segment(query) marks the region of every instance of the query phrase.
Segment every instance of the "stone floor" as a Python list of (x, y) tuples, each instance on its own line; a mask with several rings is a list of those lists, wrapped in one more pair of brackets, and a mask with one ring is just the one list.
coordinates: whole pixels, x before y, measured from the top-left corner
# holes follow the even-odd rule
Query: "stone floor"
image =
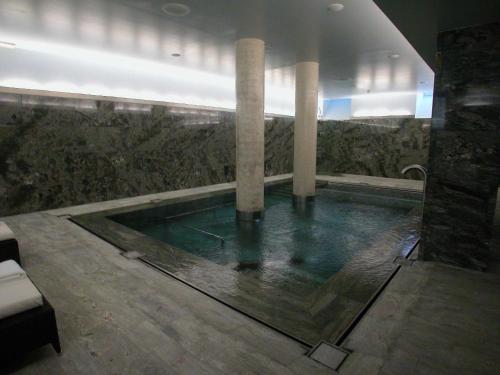
[(45, 213), (33, 213), (4, 219), (19, 238), (24, 266), (33, 280), (55, 308), (60, 332), (63, 354), (59, 356), (48, 346), (31, 354), (21, 363), (16, 363), (8, 369), (0, 369), (0, 373), (45, 375), (66, 374), (283, 374), (327, 374), (332, 372), (304, 355), (307, 348), (194, 290), (150, 268), (136, 260), (129, 260), (120, 255), (118, 250), (67, 220)]
[[(67, 220), (54, 215), (77, 214), (138, 203), (133, 199), (34, 213), (4, 218), (19, 238), (24, 265), (34, 281), (56, 309), (63, 353), (60, 357), (49, 347), (38, 350), (8, 368), (0, 368), (0, 374), (222, 374), (330, 374), (334, 372), (305, 357), (307, 348), (137, 261), (124, 258), (117, 249)], [(353, 351), (338, 372), (347, 375), (422, 375), (445, 374), (477, 375), (500, 374), (500, 274), (480, 273), (433, 263), (415, 262), (402, 268), (344, 343), (344, 347)], [(336, 182), (353, 183), (351, 176), (338, 176)], [(141, 197), (146, 202), (164, 197)], [(225, 189), (233, 188), (228, 183)]]
[(364, 318), (344, 343), (343, 347), (354, 351), (340, 369), (340, 375), (435, 375), (459, 374), (464, 375), (500, 375), (500, 275), (491, 273), (481, 273), (436, 263), (416, 262), (409, 266), (403, 266)]

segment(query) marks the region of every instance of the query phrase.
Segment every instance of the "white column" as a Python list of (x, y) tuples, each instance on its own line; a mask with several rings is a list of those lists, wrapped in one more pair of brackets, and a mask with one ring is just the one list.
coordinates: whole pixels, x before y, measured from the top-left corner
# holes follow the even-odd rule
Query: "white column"
[(245, 38), (237, 41), (236, 46), (236, 98), (237, 102), (236, 115), (236, 148), (237, 216), (239, 220), (250, 221), (262, 218), (264, 210), (264, 98), (265, 64), (265, 46), (263, 40), (252, 38)]
[(294, 159), (293, 182), (293, 192), (295, 201), (305, 201), (314, 197), (315, 193), (316, 165), (317, 127), (318, 94), (319, 76), (319, 63), (311, 61), (296, 63), (296, 84), (294, 140)]

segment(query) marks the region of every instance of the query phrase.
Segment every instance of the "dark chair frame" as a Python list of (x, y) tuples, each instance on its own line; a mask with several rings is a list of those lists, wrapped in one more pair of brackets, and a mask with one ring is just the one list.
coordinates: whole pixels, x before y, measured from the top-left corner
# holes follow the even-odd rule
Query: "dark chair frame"
[(9, 240), (0, 241), (0, 261), (8, 260), (11, 259), (15, 261), (21, 266), (21, 262), (19, 252), (19, 248), (18, 243), (16, 239), (7, 239)]
[[(61, 349), (54, 309), (43, 295), (43, 305), (0, 320), (0, 365), (42, 346), (51, 344), (57, 353), (61, 353)], [(19, 252), (17, 248), (17, 241), (15, 241), (16, 251), (13, 250), (12, 244), (8, 244), (10, 247), (4, 247), (2, 243), (7, 241), (0, 242), (0, 262), (12, 259), (16, 261), (20, 264), (20, 259)]]

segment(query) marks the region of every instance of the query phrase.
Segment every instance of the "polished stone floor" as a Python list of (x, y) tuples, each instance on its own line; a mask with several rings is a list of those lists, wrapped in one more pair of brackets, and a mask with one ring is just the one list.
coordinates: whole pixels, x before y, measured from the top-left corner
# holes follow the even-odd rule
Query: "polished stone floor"
[[(24, 265), (32, 278), (56, 309), (63, 353), (60, 357), (49, 346), (34, 352), (9, 368), (0, 368), (0, 374), (222, 374), (330, 374), (334, 372), (305, 357), (307, 348), (137, 261), (124, 258), (117, 249), (62, 217), (55, 215), (76, 214), (137, 203), (137, 198), (112, 202), (4, 218), (19, 239)], [(449, 374), (478, 375), (500, 374), (500, 274), (480, 273), (433, 263), (410, 262), (404, 265), (344, 343), (344, 347), (353, 351), (339, 370), (340, 374), (351, 375)], [(138, 198), (146, 201), (155, 200), (156, 196)], [(353, 183), (348, 177), (336, 177), (340, 180)], [(164, 193), (169, 196), (181, 193)], [(391, 181), (382, 183), (393, 185)]]
[(67, 220), (45, 213), (34, 213), (4, 219), (19, 238), (24, 266), (35, 283), (47, 297), (56, 310), (63, 352), (60, 357), (48, 346), (35, 352), (9, 369), (0, 369), (0, 373), (44, 375), (67, 374), (316, 374), (332, 373), (328, 369), (305, 356), (307, 348), (194, 290), (150, 268), (136, 260), (129, 260), (120, 255), (118, 250)]
[(404, 374), (421, 375), (500, 375), (500, 274), (482, 273), (436, 263), (416, 262), (402, 267), (396, 276), (342, 346), (354, 351), (340, 369), (340, 375), (400, 375)]

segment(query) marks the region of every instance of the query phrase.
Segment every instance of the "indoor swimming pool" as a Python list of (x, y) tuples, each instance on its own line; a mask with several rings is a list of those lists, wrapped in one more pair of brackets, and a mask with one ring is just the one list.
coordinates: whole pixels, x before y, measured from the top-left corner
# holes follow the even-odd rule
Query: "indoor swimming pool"
[(125, 255), (137, 258), (214, 298), (295, 338), (311, 345), (321, 339), (333, 342), (397, 267), (392, 260), (408, 255), (418, 241), (418, 227), (420, 212), (418, 194), (388, 189), (375, 189), (357, 186), (318, 186), (316, 199), (305, 206), (294, 206), (290, 184), (280, 184), (266, 188), (265, 200), (266, 208), (264, 220), (253, 223), (236, 221), (234, 191), (227, 191), (205, 197), (190, 197), (174, 201), (157, 202), (142, 206), (106, 211), (74, 217), (74, 221), (122, 249)]
[(415, 205), (415, 200), (356, 193), (344, 193), (328, 189), (319, 189), (315, 201), (304, 208), (293, 207), (289, 185), (268, 191), (265, 197), (265, 219), (255, 223), (238, 223), (235, 216), (235, 205), (232, 195), (171, 206), (165, 206), (112, 216), (112, 220), (165, 243), (223, 266), (228, 266), (238, 271), (253, 271), (279, 282), (285, 282), (289, 279), (304, 277), (319, 282), (324, 282), (336, 273), (353, 257), (368, 246), (380, 234), (402, 219)]

